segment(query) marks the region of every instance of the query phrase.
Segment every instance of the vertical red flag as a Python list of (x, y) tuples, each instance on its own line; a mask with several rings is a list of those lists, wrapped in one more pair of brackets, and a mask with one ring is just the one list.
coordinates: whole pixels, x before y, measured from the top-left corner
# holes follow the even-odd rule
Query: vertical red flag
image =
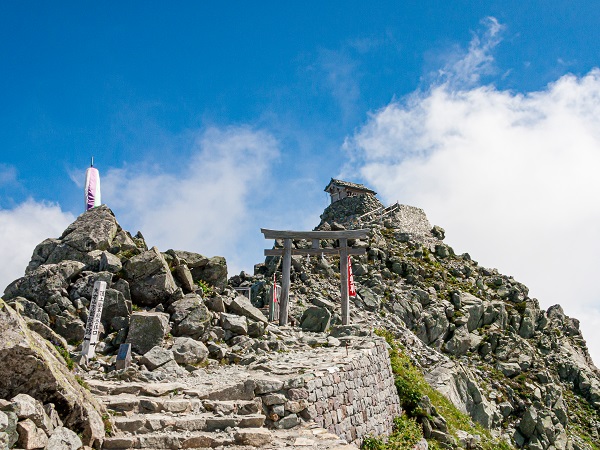
[(274, 272), (273, 281), (273, 304), (277, 303), (277, 288), (276, 279), (276, 275)]
[(358, 294), (356, 294), (356, 289), (353, 276), (351, 264), (351, 258), (352, 257), (348, 256), (348, 287), (349, 297), (354, 297)]

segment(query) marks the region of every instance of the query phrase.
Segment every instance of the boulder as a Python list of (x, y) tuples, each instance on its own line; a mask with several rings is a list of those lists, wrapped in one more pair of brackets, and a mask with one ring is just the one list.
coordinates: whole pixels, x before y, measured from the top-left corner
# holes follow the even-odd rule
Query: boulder
[(139, 362), (147, 367), (148, 369), (152, 371), (164, 365), (170, 361), (174, 361), (174, 356), (172, 351), (164, 348), (160, 346), (155, 346), (144, 354), (140, 359)]
[(85, 266), (82, 262), (64, 261), (57, 264), (42, 265), (33, 270), (26, 276), (18, 279), (13, 282), (7, 287), (3, 296), (4, 300), (9, 300), (18, 297), (23, 297), (34, 302), (40, 307), (44, 307), (48, 299), (54, 295), (65, 292), (69, 285), (70, 281), (82, 271)]
[(33, 421), (29, 419), (21, 420), (17, 425), (17, 430), (19, 437), (17, 443), (18, 447), (25, 450), (36, 449), (44, 449), (48, 441), (48, 438), (44, 430), (37, 427)]
[(169, 267), (163, 256), (155, 246), (153, 248), (129, 259), (123, 266), (123, 270), (125, 277), (129, 283), (131, 295), (133, 300), (136, 304), (151, 306), (156, 306), (161, 303), (167, 301), (177, 288)]
[(201, 271), (197, 270), (191, 269), (194, 279), (200, 279), (222, 291), (227, 284), (227, 267), (225, 258), (220, 256), (215, 256), (210, 258), (207, 264)]
[(126, 339), (126, 343), (131, 343), (133, 350), (139, 354), (144, 354), (154, 347), (162, 345), (164, 338), (169, 331), (169, 318), (168, 314), (157, 312), (142, 312), (133, 312), (130, 318), (130, 328)]
[(332, 315), (328, 309), (314, 306), (316, 307), (311, 307), (305, 310), (300, 321), (300, 326), (303, 330), (307, 331), (318, 332), (323, 332), (329, 328)]
[(186, 337), (177, 337), (174, 341), (174, 343), (171, 349), (173, 353), (176, 362), (180, 364), (189, 364), (194, 365), (202, 363), (208, 356), (209, 352), (206, 346), (202, 342)]
[(175, 277), (180, 284), (184, 292), (188, 293), (195, 291), (197, 287), (194, 283), (192, 275), (190, 270), (186, 264), (179, 264), (175, 269), (174, 273)]
[(244, 296), (237, 296), (231, 303), (228, 308), (232, 312), (236, 314), (241, 315), (258, 322), (268, 323), (268, 320), (262, 312), (257, 308), (253, 306), (248, 298)]
[(65, 426), (82, 434), (84, 444), (90, 446), (104, 439), (104, 427), (101, 416), (103, 409), (87, 390), (82, 387), (67, 368), (65, 362), (52, 345), (36, 333), (29, 330), (23, 318), (2, 300), (0, 302), (0, 361), (4, 362), (0, 366), (0, 398), (12, 398), (19, 394), (26, 393), (42, 403), (53, 403), (60, 406), (61, 416)]
[(212, 315), (202, 301), (201, 297), (196, 294), (188, 294), (181, 299), (174, 302), (169, 306), (168, 311), (171, 315), (171, 319), (173, 323), (173, 334), (176, 336), (185, 336), (199, 339), (204, 333), (209, 326), (212, 318)]
[(113, 240), (120, 228), (112, 211), (105, 204), (85, 212), (78, 217), (63, 233), (59, 240), (63, 243), (81, 252), (89, 252), (93, 250), (107, 250), (111, 248)]
[(381, 303), (380, 299), (369, 287), (361, 286), (357, 292), (364, 305), (364, 308), (370, 311), (378, 311), (380, 308), (380, 303)]
[(228, 330), (237, 335), (246, 335), (248, 331), (248, 326), (246, 317), (235, 315), (236, 314), (221, 313), (220, 318), (221, 327), (225, 330)]
[(63, 427), (57, 427), (53, 432), (48, 441), (45, 450), (77, 450), (81, 448), (83, 444), (81, 440), (77, 434), (67, 428)]
[(131, 301), (126, 300), (122, 292), (118, 291), (119, 290), (108, 288), (110, 289), (106, 289), (104, 303), (101, 318), (103, 322), (110, 323), (113, 318), (119, 317), (123, 317), (127, 318), (131, 315), (132, 307)]
[(50, 325), (48, 314), (41, 308), (37, 304), (22, 297), (18, 297), (13, 300), (20, 305), (19, 312), (23, 315), (41, 322), (45, 325)]

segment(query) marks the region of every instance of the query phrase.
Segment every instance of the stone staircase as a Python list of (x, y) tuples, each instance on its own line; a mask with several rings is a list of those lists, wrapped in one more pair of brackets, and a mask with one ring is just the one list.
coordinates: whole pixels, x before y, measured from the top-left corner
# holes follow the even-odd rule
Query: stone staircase
[(157, 450), (223, 448), (232, 449), (253, 449), (257, 448), (276, 449), (282, 448), (295, 449), (357, 449), (352, 445), (348, 445), (338, 437), (313, 424), (305, 424), (293, 430), (271, 430), (264, 427), (266, 417), (263, 413), (262, 400), (253, 394), (253, 384), (243, 380), (236, 380), (215, 390), (190, 387), (177, 382), (165, 383), (115, 382), (88, 380), (91, 391), (110, 413), (112, 424), (112, 434), (104, 440), (103, 449), (150, 449)]

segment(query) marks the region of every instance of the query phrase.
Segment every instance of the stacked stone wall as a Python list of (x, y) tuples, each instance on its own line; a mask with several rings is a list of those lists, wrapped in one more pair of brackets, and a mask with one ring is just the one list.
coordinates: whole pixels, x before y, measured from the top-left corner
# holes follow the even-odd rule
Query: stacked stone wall
[(360, 443), (366, 435), (388, 435), (392, 432), (393, 418), (402, 414), (392, 372), (388, 353), (384, 340), (376, 339), (372, 348), (363, 349), (344, 365), (333, 367), (324, 372), (316, 372), (314, 379), (307, 381), (305, 387), (308, 392), (308, 407), (306, 411), (309, 417), (319, 425), (351, 443)]

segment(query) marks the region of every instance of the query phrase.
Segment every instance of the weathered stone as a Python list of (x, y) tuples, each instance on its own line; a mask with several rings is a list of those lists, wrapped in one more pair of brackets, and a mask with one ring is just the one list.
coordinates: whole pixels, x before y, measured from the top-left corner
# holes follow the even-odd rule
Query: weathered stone
[(209, 326), (212, 315), (199, 296), (193, 293), (185, 295), (182, 299), (173, 302), (168, 309), (171, 315), (171, 319), (174, 323), (173, 330), (173, 334), (177, 336), (184, 336), (199, 339), (204, 333)]
[(120, 259), (115, 255), (104, 250), (101, 255), (99, 266), (99, 271), (107, 271), (113, 273), (118, 273), (122, 268), (122, 264)]
[(83, 444), (81, 440), (77, 434), (67, 428), (59, 427), (54, 430), (52, 434), (48, 440), (45, 450), (77, 450), (81, 448)]
[(332, 315), (328, 309), (314, 306), (316, 307), (310, 307), (306, 310), (304, 312), (300, 321), (300, 326), (304, 331), (323, 332), (329, 328)]
[(22, 297), (18, 297), (14, 299), (14, 302), (19, 304), (22, 308), (19, 312), (23, 315), (36, 320), (46, 325), (50, 325), (48, 314), (41, 308), (37, 304)]
[(318, 307), (325, 308), (332, 312), (332, 313), (339, 309), (334, 303), (330, 301), (320, 297), (314, 297), (311, 301), (312, 304)]
[(273, 438), (271, 434), (268, 430), (259, 428), (257, 429), (241, 429), (237, 431), (234, 436), (236, 443), (240, 445), (246, 445), (254, 447), (262, 447), (270, 443)]
[(187, 337), (177, 337), (174, 341), (173, 345), (171, 349), (177, 363), (182, 364), (189, 364), (194, 365), (202, 363), (208, 357), (209, 351), (203, 343)]
[(132, 308), (131, 301), (126, 300), (123, 294), (119, 290), (108, 288), (105, 292), (105, 296), (101, 319), (106, 322), (110, 323), (111, 320), (116, 317), (130, 317)]
[(46, 434), (42, 429), (38, 428), (32, 420), (26, 419), (27, 420), (20, 421), (17, 426), (17, 430), (19, 437), (17, 444), (21, 449), (29, 450), (30, 449), (44, 449), (48, 441), (48, 438)]
[(260, 310), (252, 305), (250, 301), (244, 296), (237, 296), (231, 303), (228, 307), (229, 310), (235, 314), (242, 315), (257, 322), (262, 322), (266, 324), (268, 323), (268, 320)]
[(55, 331), (66, 339), (70, 343), (78, 343), (83, 340), (85, 333), (85, 323), (81, 319), (72, 316), (65, 311), (60, 316), (56, 316), (54, 326)]
[(471, 345), (471, 339), (468, 331), (466, 325), (456, 329), (452, 338), (447, 342), (443, 346), (444, 350), (451, 354), (459, 356), (463, 355), (467, 352)]
[(59, 239), (62, 243), (82, 252), (89, 252), (93, 250), (107, 250), (111, 248), (112, 242), (116, 235), (119, 228), (113, 213), (108, 207), (102, 205), (85, 212), (78, 217), (63, 233)]
[(369, 288), (365, 286), (360, 286), (357, 290), (358, 295), (362, 301), (366, 310), (371, 311), (378, 311), (380, 308), (381, 301), (379, 297)]
[(223, 299), (219, 296), (209, 298), (205, 299), (205, 303), (209, 310), (211, 311), (220, 313), (221, 312), (226, 312), (226, 308)]
[(207, 263), (201, 271), (199, 268), (191, 268), (194, 279), (200, 279), (220, 290), (224, 289), (227, 284), (227, 267), (225, 258), (220, 256), (216, 256), (209, 259)]
[(162, 345), (165, 336), (169, 331), (169, 318), (168, 314), (156, 312), (145, 312), (141, 311), (132, 313), (130, 320), (130, 326), (126, 341), (132, 344), (132, 349), (136, 352), (143, 355), (153, 347)]
[(195, 291), (197, 286), (194, 283), (192, 275), (190, 270), (186, 264), (182, 264), (175, 267), (174, 273), (175, 277), (180, 284), (184, 292), (187, 293)]
[(251, 337), (257, 338), (263, 336), (266, 328), (265, 323), (261, 322), (257, 322), (250, 320), (248, 320), (248, 335)]
[(533, 434), (535, 430), (537, 423), (537, 413), (535, 408), (531, 407), (526, 410), (520, 422), (519, 423), (518, 427), (521, 432), (525, 437), (530, 438)]
[(0, 398), (11, 398), (21, 393), (26, 393), (42, 402), (60, 404), (64, 415), (65, 426), (83, 434), (84, 444), (93, 445), (95, 441), (104, 439), (104, 427), (99, 411), (103, 410), (90, 393), (78, 384), (53, 346), (36, 334), (28, 330), (25, 321), (12, 309), (0, 299), (0, 360), (4, 362), (0, 366)]
[(300, 424), (300, 420), (296, 414), (289, 414), (289, 415), (282, 418), (278, 421), (274, 423), (274, 426), (279, 429), (287, 429), (292, 428)]
[(154, 370), (170, 361), (174, 360), (174, 356), (172, 351), (164, 348), (160, 346), (156, 346), (151, 349), (143, 354), (142, 358), (140, 358), (140, 363), (146, 366), (150, 371)]
[(261, 378), (259, 379), (255, 379), (255, 394), (260, 395), (270, 393), (278, 391), (283, 388), (284, 382), (280, 380), (273, 378)]
[(240, 316), (233, 314), (221, 313), (220, 320), (221, 327), (225, 330), (228, 330), (237, 335), (246, 335), (248, 331), (247, 321), (246, 317)]
[(139, 255), (133, 257), (124, 264), (123, 269), (126, 278), (129, 283), (132, 298), (135, 303), (151, 306), (155, 306), (167, 300), (174, 293), (177, 288), (170, 270), (163, 256), (155, 246), (153, 248)]
[(64, 261), (57, 264), (49, 264), (40, 266), (32, 271), (26, 276), (18, 279), (13, 282), (6, 288), (3, 298), (9, 300), (18, 297), (22, 297), (35, 302), (39, 307), (44, 307), (48, 298), (66, 291), (71, 280), (82, 271), (85, 266), (83, 263), (72, 261)]

